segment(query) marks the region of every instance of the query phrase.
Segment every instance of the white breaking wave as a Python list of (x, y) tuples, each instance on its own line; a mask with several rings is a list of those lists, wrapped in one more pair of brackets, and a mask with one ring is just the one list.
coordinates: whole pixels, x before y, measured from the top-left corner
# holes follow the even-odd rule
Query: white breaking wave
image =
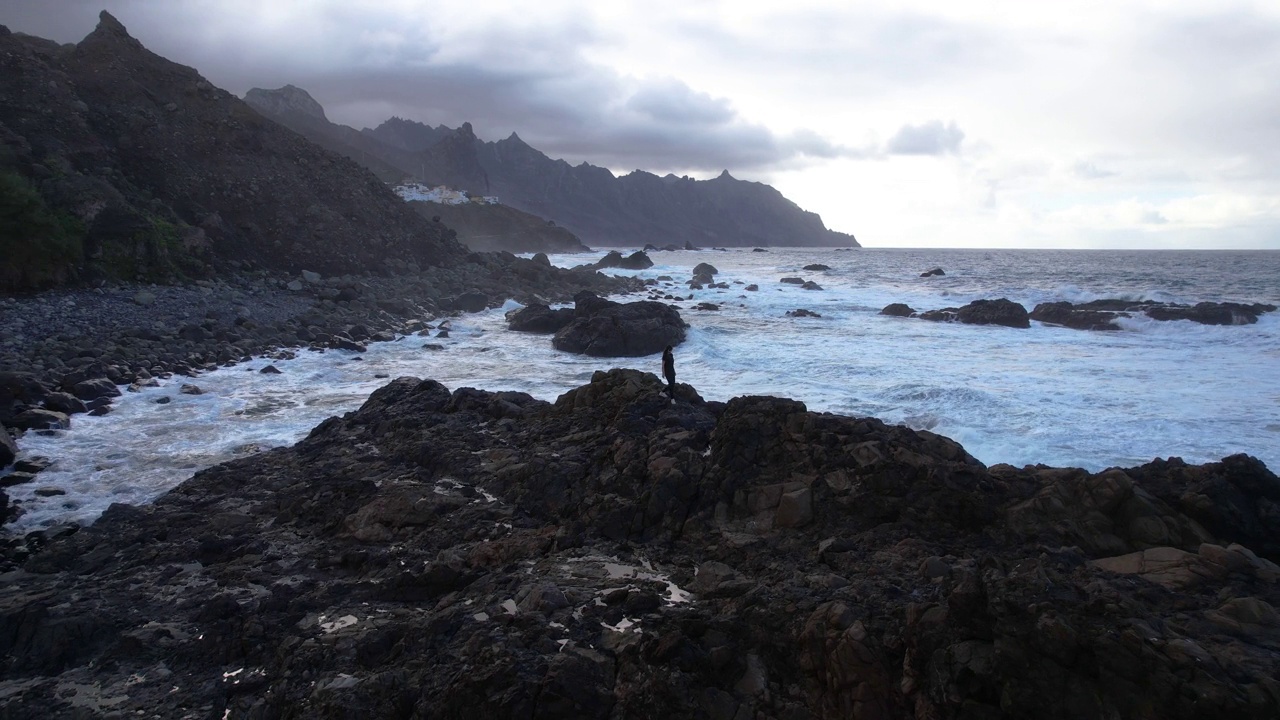
[[(712, 401), (750, 394), (786, 396), (805, 402), (811, 410), (873, 417), (951, 436), (985, 464), (1125, 467), (1172, 455), (1197, 464), (1244, 451), (1276, 468), (1280, 462), (1280, 426), (1273, 413), (1280, 401), (1280, 313), (1265, 314), (1256, 325), (1222, 327), (1134, 318), (1122, 321), (1120, 332), (1089, 332), (1035, 324), (1028, 330), (931, 322), (878, 315), (892, 301), (925, 310), (1003, 296), (1032, 307), (1036, 302), (1114, 298), (1276, 302), (1278, 253), (1253, 257), (1254, 274), (1188, 267), (1186, 261), (1159, 253), (1118, 255), (1019, 251), (739, 251), (657, 253), (650, 256), (658, 265), (634, 275), (675, 278), (657, 289), (682, 297), (681, 314), (691, 326), (687, 341), (676, 348), (678, 378)], [(57, 461), (32, 483), (7, 490), (27, 511), (10, 529), (21, 532), (60, 522), (91, 522), (113, 502), (146, 503), (209, 464), (297, 441), (324, 418), (353, 410), (390, 378), (407, 375), (438, 380), (447, 386), (522, 391), (548, 401), (588, 381), (595, 370), (627, 366), (660, 373), (660, 357), (599, 359), (557, 352), (547, 336), (508, 332), (503, 318), (504, 308), (453, 319), (449, 339), (410, 337), (370, 345), (366, 353), (301, 351), (294, 360), (271, 361), (283, 374), (261, 375), (264, 359), (124, 395), (107, 417), (74, 416), (71, 431), (22, 438), (21, 456), (45, 455)], [(698, 262), (711, 262), (730, 289), (690, 290), (684, 283)], [(778, 282), (785, 275), (814, 280), (825, 289), (814, 292)], [(562, 267), (591, 261), (580, 254), (551, 257)], [(821, 318), (789, 318), (784, 313), (801, 307), (819, 313)], [(1146, 270), (1130, 270), (1116, 259), (1133, 255)], [(918, 273), (940, 264), (948, 274), (922, 279)], [(200, 386), (203, 395), (180, 394), (183, 382)], [(698, 302), (717, 302), (720, 311), (693, 310)], [(822, 262), (829, 271), (803, 271), (803, 265)], [(443, 351), (424, 350), (426, 343), (443, 345)]]

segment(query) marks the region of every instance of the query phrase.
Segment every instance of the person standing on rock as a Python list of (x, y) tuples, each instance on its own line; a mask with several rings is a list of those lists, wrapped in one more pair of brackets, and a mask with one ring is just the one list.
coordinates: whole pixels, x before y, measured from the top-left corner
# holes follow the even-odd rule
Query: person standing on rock
[(674, 402), (675, 380), (676, 376), (675, 372), (673, 351), (672, 346), (668, 345), (664, 350), (662, 360), (663, 370), (663, 374), (667, 381), (669, 394)]

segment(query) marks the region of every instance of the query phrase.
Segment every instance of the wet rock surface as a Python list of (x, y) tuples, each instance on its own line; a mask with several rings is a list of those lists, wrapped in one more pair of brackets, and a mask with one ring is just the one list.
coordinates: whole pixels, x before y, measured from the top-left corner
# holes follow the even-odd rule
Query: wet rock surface
[(1080, 304), (1066, 302), (1040, 303), (1030, 314), (1030, 318), (1038, 321), (1077, 329), (1096, 330), (1119, 330), (1116, 319), (1143, 315), (1159, 321), (1185, 320), (1208, 325), (1244, 325), (1256, 323), (1260, 315), (1275, 311), (1276, 306), (1262, 303), (1202, 302), (1191, 306), (1150, 301), (1098, 300)]
[[(998, 325), (1015, 328), (1030, 328), (1029, 314), (1022, 305), (1003, 298), (992, 300), (976, 300), (960, 308), (947, 308), (911, 314), (925, 320), (981, 325)], [(895, 313), (881, 312), (885, 314), (899, 314), (901, 309), (891, 305), (884, 310), (894, 309)]]
[[(167, 374), (193, 374), (292, 347), (363, 349), (368, 343), (424, 330), (428, 321), (495, 305), (511, 297), (524, 302), (566, 301), (585, 288), (603, 294), (638, 290), (643, 286), (635, 279), (609, 277), (590, 271), (568, 271), (497, 253), (476, 253), (457, 267), (428, 269), (411, 276), (352, 275), (328, 277), (309, 271), (309, 278), (263, 273), (234, 274), (190, 285), (143, 286), (152, 300), (144, 309), (134, 302), (140, 286), (126, 283), (93, 289), (51, 291), (34, 296), (0, 298), (0, 425), (16, 428), (19, 416), (33, 411), (72, 414), (106, 406), (125, 386)], [(31, 428), (36, 415), (27, 415), (20, 423)]]
[(5, 716), (19, 718), (101, 714), (215, 717), (1023, 717), (1272, 718), (1280, 711), (1280, 594), (1274, 547), (1280, 481), (1256, 460), (1241, 455), (1198, 467), (1167, 461), (1098, 473), (1038, 466), (985, 468), (950, 439), (869, 419), (811, 413), (800, 402), (760, 396), (706, 403), (686, 384), (670, 400), (657, 376), (615, 369), (547, 404), (520, 393), (449, 390), (434, 382), (401, 377), (375, 392), (360, 410), (322, 423), (301, 443), (209, 468), (145, 508), (116, 505), (88, 529), (53, 528), (8, 553), (0, 585)]
[(559, 350), (599, 357), (637, 357), (661, 352), (665, 347), (677, 345), (684, 341), (688, 324), (683, 321), (678, 311), (670, 305), (655, 301), (620, 303), (601, 298), (588, 290), (576, 294), (572, 321), (556, 332), (553, 338), (553, 346)]

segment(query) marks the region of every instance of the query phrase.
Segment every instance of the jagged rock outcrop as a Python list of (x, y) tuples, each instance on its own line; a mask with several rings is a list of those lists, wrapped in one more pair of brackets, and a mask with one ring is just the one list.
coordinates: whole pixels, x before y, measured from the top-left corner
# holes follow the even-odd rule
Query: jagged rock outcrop
[[(827, 229), (817, 214), (805, 211), (766, 184), (736, 180), (726, 171), (713, 180), (700, 181), (668, 175), (661, 177), (639, 170), (617, 178), (609, 170), (583, 163), (576, 166), (547, 157), (514, 134), (497, 142), (476, 141), (471, 158), (457, 154), (452, 166), (466, 171), (457, 177), (440, 176), (444, 184), (461, 188), (477, 179), (476, 166), (482, 169), (487, 180), (485, 193), (500, 197), (504, 203), (567, 228), (589, 245), (622, 245), (694, 248), (701, 245), (738, 246), (763, 245), (786, 246), (858, 246), (853, 236)], [(365, 131), (366, 136), (400, 144), (403, 167), (412, 173), (420, 172), (414, 163), (419, 154), (452, 136), (453, 131), (396, 118), (377, 128)]]
[(511, 311), (506, 314), (509, 329), (513, 331), (548, 334), (555, 333), (573, 321), (575, 315), (573, 308), (561, 308), (553, 310), (548, 306), (543, 304), (532, 304)]
[[(245, 101), (262, 115), (289, 128), (320, 145), (367, 167), (385, 182), (396, 184), (411, 180), (431, 186), (443, 185), (479, 196), (491, 194), (485, 170), (476, 162), (474, 145), (478, 142), (468, 122), (455, 131), (441, 126), (434, 129), (394, 118), (378, 128), (382, 132), (362, 131), (328, 121), (321, 106), (305, 91), (290, 85), (274, 90), (252, 89), (245, 94)], [(476, 251), (537, 252), (583, 252), (589, 249), (567, 229), (513, 207), (495, 203), (464, 203), (455, 205), (414, 201), (409, 206), (422, 216), (455, 232), (457, 240)]]
[(588, 290), (575, 295), (574, 319), (555, 333), (552, 344), (559, 350), (598, 357), (637, 357), (658, 353), (668, 346), (675, 346), (684, 341), (688, 324), (684, 322), (675, 308), (664, 303), (652, 301), (620, 303), (601, 298)]
[(251, 88), (244, 96), (244, 101), (258, 113), (290, 129), (324, 148), (347, 158), (366, 168), (385, 183), (401, 183), (413, 175), (402, 168), (403, 163), (388, 162), (383, 146), (350, 127), (331, 122), (320, 104), (306, 90), (290, 85), (275, 89)]
[[(442, 228), (419, 217), (365, 169), (264, 118), (243, 102), (212, 85), (195, 71), (150, 53), (105, 11), (97, 28), (76, 45), (66, 47), (5, 32), (0, 37), (0, 140), (4, 145), (0, 170), (34, 191), (47, 210), (31, 210), (33, 218), (50, 217), (63, 233), (41, 238), (50, 256), (24, 258), (30, 271), (16, 278), (5, 274), (2, 292), (33, 283), (55, 284), (72, 279), (199, 276), (221, 267), (262, 267), (294, 271), (305, 268), (323, 272), (384, 271), (457, 262), (465, 252)], [(0, 245), (21, 245), (30, 238), (5, 236)], [(40, 262), (58, 266), (45, 272)]]
[[(998, 325), (1016, 328), (1030, 328), (1030, 321), (1026, 309), (1020, 304), (1004, 298), (993, 300), (976, 300), (960, 308), (947, 308), (919, 313), (913, 316), (932, 321), (956, 322), (980, 325)], [(895, 308), (895, 312), (900, 312), (901, 308)]]
[[(761, 396), (710, 404), (682, 384), (673, 403), (656, 375), (612, 369), (549, 404), (520, 393), (448, 390), (436, 382), (401, 377), (374, 393), (359, 411), (324, 422), (294, 448), (274, 450), (206, 470), (146, 508), (115, 505), (90, 529), (49, 531), (7, 556), (9, 564), (30, 555), (0, 586), (5, 714), (18, 719), (70, 714), (82, 696), (65, 688), (90, 687), (123, 715), (293, 716), (818, 717), (1272, 718), (1280, 711), (1276, 656), (1280, 646), (1280, 570), (1230, 525), (1213, 531), (1162, 498), (1193, 496), (1219, 482), (1245, 490), (1274, 487), (1276, 476), (1243, 455), (1199, 468), (1162, 464), (1096, 473), (1038, 467), (986, 469), (949, 439), (868, 419), (809, 412), (801, 402)], [(1142, 518), (1158, 518), (1175, 544), (1210, 535), (1195, 548), (1162, 545)], [(1057, 544), (1098, 535), (1103, 515), (1114, 539), (1091, 545)], [(1262, 518), (1271, 511), (1244, 492), (1246, 516)]]
[(1040, 303), (1030, 312), (1030, 318), (1041, 322), (1079, 329), (1096, 330), (1119, 330), (1116, 319), (1142, 314), (1159, 321), (1185, 320), (1208, 325), (1244, 325), (1256, 323), (1260, 315), (1275, 311), (1276, 306), (1262, 303), (1202, 302), (1192, 305), (1184, 305), (1151, 301), (1132, 301), (1108, 299), (1079, 304), (1065, 302)]
[(653, 266), (653, 262), (644, 251), (638, 251), (626, 256), (615, 250), (608, 253), (590, 267), (597, 269), (605, 269), (614, 268), (634, 270), (642, 270)]

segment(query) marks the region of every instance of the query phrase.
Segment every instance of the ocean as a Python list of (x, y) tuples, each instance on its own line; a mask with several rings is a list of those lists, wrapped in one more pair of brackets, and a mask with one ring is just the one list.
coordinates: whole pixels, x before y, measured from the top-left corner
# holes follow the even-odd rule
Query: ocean
[[(647, 278), (672, 277), (657, 287), (685, 299), (678, 305), (691, 330), (675, 351), (678, 378), (712, 401), (752, 394), (794, 397), (812, 410), (875, 418), (952, 437), (982, 462), (1082, 467), (1092, 471), (1141, 464), (1162, 456), (1203, 464), (1242, 451), (1280, 469), (1280, 311), (1264, 315), (1256, 325), (1206, 326), (1186, 321), (1123, 320), (1120, 332), (1083, 331), (1033, 323), (1030, 329), (964, 325), (881, 316), (882, 307), (899, 301), (921, 311), (1004, 297), (1032, 308), (1039, 302), (1117, 298), (1187, 303), (1210, 301), (1280, 303), (1280, 251), (835, 250), (779, 249), (758, 253), (745, 249), (650, 253), (656, 265), (642, 272), (608, 271)], [(57, 461), (32, 483), (7, 490), (27, 513), (7, 529), (19, 533), (62, 522), (90, 523), (113, 502), (146, 503), (204, 467), (268, 447), (292, 444), (327, 417), (354, 409), (388, 378), (408, 375), (436, 379), (447, 386), (522, 391), (547, 400), (588, 381), (595, 370), (629, 366), (661, 374), (661, 357), (594, 359), (555, 351), (548, 336), (507, 332), (503, 313), (518, 306), (510, 301), (501, 309), (454, 318), (448, 338), (409, 337), (371, 345), (366, 353), (300, 351), (293, 360), (272, 361), (284, 374), (261, 375), (265, 359), (189, 378), (178, 377), (118, 399), (115, 411), (103, 417), (75, 416), (72, 430), (21, 439), (21, 456), (47, 455)], [(690, 290), (684, 283), (701, 261), (714, 265), (729, 289)], [(595, 261), (601, 254), (551, 256), (563, 267)], [(814, 280), (823, 290), (808, 290), (778, 281), (784, 276)], [(804, 308), (822, 317), (788, 318), (785, 312)], [(203, 395), (179, 394), (183, 382), (199, 385)], [(920, 272), (942, 267), (944, 276), (922, 278)], [(801, 269), (814, 262), (831, 266), (823, 272)], [(716, 303), (720, 310), (695, 310), (701, 302)]]

